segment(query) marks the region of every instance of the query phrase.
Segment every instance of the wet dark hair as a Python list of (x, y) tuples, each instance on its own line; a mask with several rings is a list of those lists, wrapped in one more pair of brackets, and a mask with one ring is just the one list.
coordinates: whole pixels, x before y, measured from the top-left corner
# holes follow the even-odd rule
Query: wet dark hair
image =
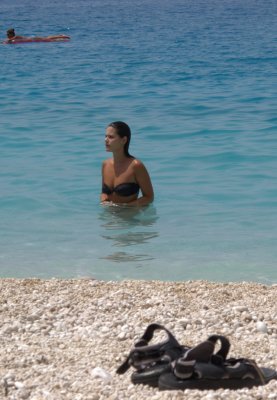
[(8, 29), (6, 33), (8, 34), (6, 35), (11, 35), (15, 36), (15, 32), (14, 28), (9, 28), (11, 29)]
[(130, 127), (124, 122), (120, 121), (116, 121), (109, 124), (108, 127), (113, 127), (116, 131), (116, 132), (121, 138), (126, 137), (127, 139), (127, 140), (124, 146), (124, 153), (127, 157), (134, 158), (133, 156), (129, 154), (129, 146), (131, 138), (131, 132)]

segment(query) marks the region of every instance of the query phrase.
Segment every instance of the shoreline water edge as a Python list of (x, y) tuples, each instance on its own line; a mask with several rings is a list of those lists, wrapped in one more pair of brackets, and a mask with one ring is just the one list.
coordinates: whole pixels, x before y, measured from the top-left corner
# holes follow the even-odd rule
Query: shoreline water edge
[(277, 380), (272, 380), (268, 384), (250, 389), (226, 390), (207, 390), (163, 391), (143, 385), (133, 385), (129, 377), (134, 370), (130, 368), (124, 375), (117, 375), (116, 370), (149, 324), (159, 323), (170, 329), (180, 343), (189, 346), (195, 346), (213, 334), (225, 335), (231, 342), (230, 357), (254, 359), (260, 367), (277, 368), (277, 308), (276, 304), (277, 286), (246, 282), (234, 283), (219, 283), (204, 281), (167, 282), (157, 281), (101, 281), (90, 279), (1, 279), (0, 280), (0, 318), (0, 399), (58, 400), (63, 399), (81, 400), (124, 399), (229, 399), (277, 399)]

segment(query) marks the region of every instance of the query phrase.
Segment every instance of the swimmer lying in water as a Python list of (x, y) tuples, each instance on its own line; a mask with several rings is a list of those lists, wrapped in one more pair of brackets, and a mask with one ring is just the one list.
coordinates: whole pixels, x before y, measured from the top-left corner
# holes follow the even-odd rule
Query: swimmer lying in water
[(20, 41), (29, 41), (33, 42), (38, 41), (49, 41), (54, 40), (52, 41), (59, 40), (70, 39), (70, 37), (65, 35), (52, 35), (45, 37), (26, 37), (18, 35), (16, 35), (14, 28), (11, 28), (7, 30), (7, 42)]

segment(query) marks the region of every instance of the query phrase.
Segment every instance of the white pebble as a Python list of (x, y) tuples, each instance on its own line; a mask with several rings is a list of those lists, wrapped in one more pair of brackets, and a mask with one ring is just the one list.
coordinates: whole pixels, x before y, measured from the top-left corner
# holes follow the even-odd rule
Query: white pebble
[(123, 331), (119, 333), (118, 338), (120, 340), (125, 340), (126, 338), (126, 332)]
[(189, 320), (185, 318), (181, 319), (177, 322), (184, 328), (186, 328), (187, 324), (188, 326)]
[(15, 388), (18, 389), (22, 389), (24, 386), (25, 385), (21, 382), (17, 381), (14, 383)]
[(108, 383), (112, 380), (112, 377), (110, 373), (99, 367), (95, 367), (92, 371), (91, 374), (92, 378), (100, 378), (103, 382)]
[(266, 333), (268, 332), (267, 325), (262, 321), (258, 321), (256, 325), (256, 327), (259, 332)]
[(240, 312), (249, 311), (248, 308), (249, 307), (243, 306), (235, 306), (234, 305), (233, 310), (236, 311)]

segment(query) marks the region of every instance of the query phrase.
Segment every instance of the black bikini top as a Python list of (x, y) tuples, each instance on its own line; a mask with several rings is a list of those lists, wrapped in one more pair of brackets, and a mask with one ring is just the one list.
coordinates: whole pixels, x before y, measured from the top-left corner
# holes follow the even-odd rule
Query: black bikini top
[(130, 196), (136, 194), (138, 194), (140, 188), (138, 184), (134, 182), (130, 182), (128, 183), (123, 183), (118, 185), (112, 189), (107, 185), (104, 183), (102, 187), (102, 193), (109, 195), (113, 193), (116, 193), (117, 195), (125, 197)]

